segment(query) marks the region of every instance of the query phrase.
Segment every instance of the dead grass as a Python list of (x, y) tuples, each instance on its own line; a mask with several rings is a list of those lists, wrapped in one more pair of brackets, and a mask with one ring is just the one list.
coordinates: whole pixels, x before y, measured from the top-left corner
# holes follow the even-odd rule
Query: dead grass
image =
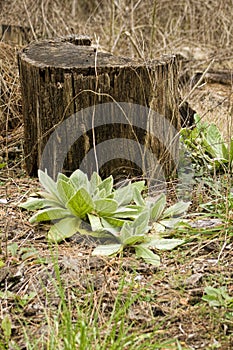
[[(109, 319), (120, 280), (123, 274), (130, 280), (136, 278), (132, 295), (139, 292), (140, 297), (131, 307), (126, 317), (128, 322), (139, 335), (156, 330), (156, 340), (162, 341), (172, 338), (179, 339), (182, 349), (215, 349), (230, 350), (233, 346), (233, 329), (232, 318), (226, 318), (226, 309), (213, 309), (201, 300), (206, 285), (221, 286), (226, 285), (231, 296), (233, 291), (232, 280), (232, 227), (225, 228), (184, 230), (182, 234), (189, 242), (183, 247), (171, 253), (161, 253), (162, 264), (158, 271), (129, 256), (122, 259), (97, 259), (91, 256), (91, 246), (84, 243), (78, 244), (74, 241), (64, 243), (58, 247), (58, 264), (67, 299), (70, 303), (74, 320), (77, 300), (83, 307), (92, 290), (94, 299), (92, 317), (96, 311), (99, 316), (99, 327)], [(113, 0), (99, 1), (95, 0), (87, 2), (48, 0), (33, 1), (31, 0), (0, 1), (0, 23), (28, 26), (33, 40), (74, 33), (91, 35), (99, 43), (102, 49), (115, 54), (145, 59), (169, 53), (182, 53), (187, 60), (180, 73), (186, 73), (189, 82), (180, 87), (183, 98), (191, 91), (190, 80), (196, 71), (202, 71), (215, 59), (212, 68), (232, 71), (232, 55), (231, 50), (233, 42), (232, 1), (228, 0), (220, 2), (216, 0), (200, 1), (194, 0), (183, 0), (176, 2), (168, 0), (152, 1)], [(38, 182), (27, 177), (22, 168), (22, 142), (23, 132), (20, 91), (16, 59), (16, 47), (0, 41), (0, 148), (0, 162), (7, 162), (7, 168), (0, 173), (0, 199), (7, 199), (7, 204), (0, 204), (0, 258), (6, 265), (0, 269), (0, 292), (8, 291), (14, 294), (1, 300), (0, 307), (0, 322), (7, 313), (12, 317), (12, 337), (21, 349), (27, 349), (23, 332), (25, 326), (32, 338), (48, 338), (49, 322), (57, 312), (60, 300), (55, 287), (56, 279), (51, 253), (46, 241), (46, 227), (32, 227), (28, 222), (28, 215), (17, 207), (17, 204), (38, 188)], [(207, 84), (196, 89), (188, 99), (195, 110), (205, 118), (216, 121), (226, 135), (232, 134), (232, 86)], [(36, 291), (34, 298), (24, 305), (19, 307), (19, 299)], [(8, 247), (15, 243), (19, 244), (17, 252), (13, 254)], [(123, 299), (128, 291), (123, 291)], [(52, 317), (46, 320), (45, 315)]]

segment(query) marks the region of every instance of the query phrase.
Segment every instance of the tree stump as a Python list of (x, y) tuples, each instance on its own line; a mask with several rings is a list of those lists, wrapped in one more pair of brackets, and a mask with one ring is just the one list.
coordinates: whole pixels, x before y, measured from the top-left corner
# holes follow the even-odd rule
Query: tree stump
[(148, 62), (139, 62), (129, 58), (117, 57), (108, 53), (100, 52), (92, 45), (88, 37), (74, 35), (63, 38), (32, 43), (19, 54), (19, 66), (23, 103), (23, 111), (25, 135), (24, 145), (26, 169), (29, 175), (37, 175), (37, 168), (47, 168), (51, 176), (56, 177), (58, 171), (72, 172), (79, 167), (90, 175), (93, 171), (99, 171), (100, 175), (104, 177), (112, 173), (115, 178), (138, 176), (158, 177), (158, 170), (166, 176), (171, 173), (176, 165), (177, 147), (177, 133), (180, 127), (180, 121), (178, 108), (177, 67), (174, 56), (166, 56), (161, 59)]

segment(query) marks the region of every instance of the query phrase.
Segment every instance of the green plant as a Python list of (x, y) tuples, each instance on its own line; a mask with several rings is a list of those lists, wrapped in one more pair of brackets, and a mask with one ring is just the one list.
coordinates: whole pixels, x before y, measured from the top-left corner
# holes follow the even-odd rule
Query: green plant
[(8, 163), (0, 163), (0, 169), (4, 168), (7, 164)]
[(5, 315), (2, 320), (1, 323), (2, 336), (0, 340), (0, 346), (4, 346), (4, 349), (8, 349), (11, 337), (12, 331), (12, 324), (11, 319), (9, 315)]
[(195, 165), (197, 170), (202, 171), (203, 167), (212, 173), (217, 171), (221, 172), (225, 172), (233, 168), (233, 136), (228, 145), (224, 140), (222, 135), (218, 128), (214, 123), (202, 122), (200, 116), (196, 114), (194, 117), (195, 123), (195, 127), (192, 129), (181, 129), (181, 140), (183, 143), (191, 153), (192, 159)]
[[(39, 170), (39, 178), (40, 182), (46, 191), (42, 191), (38, 192), (41, 198), (31, 197), (24, 203), (19, 206), (29, 210), (38, 210), (30, 219), (31, 223), (47, 221), (54, 221), (48, 233), (48, 239), (55, 242), (59, 242), (77, 233), (85, 235), (90, 235), (94, 237), (107, 239), (112, 244), (102, 245), (98, 246), (93, 252), (93, 254), (110, 255), (117, 253), (128, 247), (134, 247), (138, 257), (142, 257), (148, 262), (159, 265), (159, 257), (149, 249), (172, 249), (178, 245), (182, 244), (184, 240), (163, 240), (159, 239), (158, 232), (175, 226), (180, 220), (178, 216), (186, 211), (190, 203), (180, 202), (166, 209), (166, 196), (163, 194), (159, 196), (155, 202), (150, 201), (144, 198), (142, 194), (146, 187), (144, 181), (130, 183), (126, 186), (115, 190), (113, 187), (113, 178), (111, 175), (103, 181), (97, 173), (93, 173), (90, 180), (82, 171), (76, 170), (69, 178), (63, 174), (59, 173), (56, 182), (49, 177), (47, 173)], [(154, 225), (150, 225), (154, 221)]]
[(226, 287), (222, 287), (216, 288), (209, 286), (207, 286), (204, 291), (206, 293), (205, 294), (202, 298), (202, 300), (207, 301), (210, 307), (220, 307), (229, 308), (233, 308), (233, 297), (229, 296)]

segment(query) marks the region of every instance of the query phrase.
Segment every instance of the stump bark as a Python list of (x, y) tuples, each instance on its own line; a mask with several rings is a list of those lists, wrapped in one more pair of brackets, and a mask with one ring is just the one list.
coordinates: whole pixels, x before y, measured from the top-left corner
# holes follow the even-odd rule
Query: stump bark
[(161, 59), (148, 62), (138, 62), (129, 58), (117, 57), (108, 53), (100, 52), (91, 46), (91, 40), (87, 37), (70, 36), (65, 38), (32, 43), (19, 54), (19, 66), (23, 103), (23, 111), (25, 135), (24, 145), (26, 169), (29, 175), (37, 175), (37, 168), (49, 168), (49, 174), (55, 178), (58, 171), (71, 172), (80, 167), (89, 174), (97, 170), (104, 177), (112, 173), (115, 178), (138, 176), (145, 176), (145, 166), (148, 174), (158, 177), (154, 170), (159, 168), (166, 176), (171, 173), (176, 165), (177, 133), (180, 127), (180, 121), (178, 108), (177, 67), (174, 56), (166, 56)]

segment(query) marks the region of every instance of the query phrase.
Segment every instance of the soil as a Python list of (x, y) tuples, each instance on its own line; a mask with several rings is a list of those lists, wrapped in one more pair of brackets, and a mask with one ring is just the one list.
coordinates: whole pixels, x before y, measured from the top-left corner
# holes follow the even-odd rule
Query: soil
[[(56, 315), (61, 298), (56, 287), (57, 279), (56, 262), (59, 269), (59, 273), (67, 298), (72, 305), (78, 300), (81, 304), (92, 289), (94, 297), (94, 312), (98, 309), (100, 327), (110, 316), (122, 275), (129, 281), (134, 281), (134, 287), (131, 291), (133, 297), (141, 289), (141, 298), (135, 301), (126, 316), (128, 325), (133, 324), (133, 329), (140, 334), (152, 332), (157, 324), (156, 340), (178, 339), (183, 349), (214, 349), (229, 350), (233, 348), (233, 336), (232, 307), (229, 311), (222, 307), (212, 308), (202, 300), (205, 287), (209, 285), (217, 288), (222, 285), (226, 286), (229, 295), (233, 295), (232, 223), (227, 228), (223, 221), (209, 218), (196, 222), (192, 217), (193, 229), (187, 228), (178, 234), (188, 239), (186, 244), (172, 252), (157, 252), (161, 257), (161, 266), (157, 269), (137, 259), (129, 252), (123, 257), (105, 258), (95, 257), (91, 255), (95, 242), (87, 240), (68, 240), (56, 246), (50, 246), (46, 238), (48, 225), (31, 225), (28, 220), (31, 214), (19, 208), (18, 204), (26, 200), (29, 194), (37, 191), (40, 187), (37, 179), (28, 177), (24, 170), (23, 151), (23, 129), (21, 103), (16, 54), (19, 47), (6, 43), (0, 42), (0, 50), (2, 93), (0, 111), (0, 164), (7, 163), (0, 171), (0, 264), (0, 330), (3, 317), (9, 314), (12, 325), (12, 339), (9, 349), (13, 349), (15, 344), (21, 349), (27, 349), (24, 331), (25, 325), (30, 339), (41, 338), (47, 339), (49, 328), (45, 315)], [(216, 122), (227, 139), (232, 133), (232, 86), (203, 81), (188, 98), (191, 107), (206, 120)], [(190, 51), (187, 66), (190, 79), (198, 71), (206, 69), (213, 54), (208, 51), (197, 57)], [(216, 69), (232, 70), (231, 61), (226, 51), (226, 60), (218, 61), (218, 54), (214, 55), (217, 62)], [(191, 79), (181, 88), (182, 97), (189, 95)], [(129, 291), (125, 288), (121, 298), (126, 297)], [(198, 210), (196, 200), (193, 210)], [(179, 46), (176, 51), (182, 51)], [(6, 6), (10, 7), (9, 1)]]

